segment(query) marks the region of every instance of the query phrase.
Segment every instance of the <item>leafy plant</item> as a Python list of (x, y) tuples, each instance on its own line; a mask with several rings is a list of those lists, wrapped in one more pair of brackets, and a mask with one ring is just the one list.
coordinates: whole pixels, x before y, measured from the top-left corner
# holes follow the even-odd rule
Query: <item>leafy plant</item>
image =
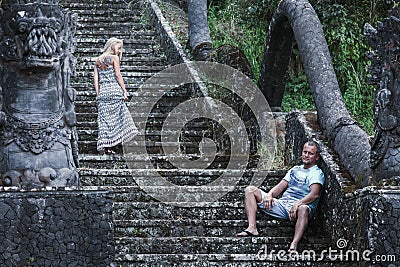
[(260, 62), (261, 63), (264, 51), (264, 46), (266, 35), (266, 30), (259, 27), (252, 27), (244, 22), (240, 22), (243, 20), (239, 16), (237, 7), (232, 4), (228, 6), (226, 10), (220, 10), (212, 6), (211, 5), (208, 11), (208, 19), (210, 31), (212, 38), (214, 47), (216, 48), (225, 44), (229, 44), (237, 47), (243, 50), (253, 69), (254, 77), (259, 77)]

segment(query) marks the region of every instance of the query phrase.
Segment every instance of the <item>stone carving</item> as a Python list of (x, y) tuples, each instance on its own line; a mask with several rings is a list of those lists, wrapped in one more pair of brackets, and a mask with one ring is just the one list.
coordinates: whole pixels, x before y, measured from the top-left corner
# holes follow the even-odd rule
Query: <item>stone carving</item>
[(395, 178), (400, 175), (400, 113), (399, 115), (400, 105), (398, 96), (400, 92), (399, 84), (400, 78), (400, 42), (399, 38), (400, 26), (400, 8), (398, 5), (394, 9), (390, 11), (390, 17), (384, 19), (383, 22), (378, 22), (376, 29), (367, 23), (364, 28), (364, 34), (373, 50), (367, 53), (368, 57), (371, 61), (369, 68), (370, 77), (368, 78), (370, 84), (375, 84), (377, 88), (375, 102), (375, 135), (372, 144), (370, 159), (370, 166), (374, 171), (375, 177), (380, 177), (383, 179)]
[(230, 66), (240, 71), (244, 74), (251, 79), (253, 79), (253, 72), (251, 68), (251, 66), (248, 60), (243, 51), (237, 47), (227, 44), (219, 46), (212, 55), (213, 60), (217, 61), (216, 62)]
[(1, 2), (0, 19), (0, 70), (1, 75), (0, 86), (0, 166), (1, 178), (0, 185), (5, 186), (21, 186), (32, 187), (55, 186), (69, 186), (78, 184), (78, 176), (76, 168), (78, 164), (76, 121), (76, 115), (74, 111), (75, 90), (69, 84), (74, 67), (75, 58), (71, 55), (75, 46), (73, 36), (76, 23), (76, 16), (66, 10), (62, 10), (58, 5), (58, 0), (37, 1), (31, 0), (9, 0)]
[(282, 0), (279, 5), (270, 24), (267, 36), (266, 47), (260, 73), (259, 86), (263, 92), (272, 110), (280, 110), (283, 96), (291, 50), (295, 39), (298, 46), (300, 55), (317, 109), (319, 123), (328, 139), (331, 146), (339, 156), (342, 163), (357, 183), (364, 186), (371, 181), (371, 170), (368, 164), (370, 150), (369, 137), (357, 124), (351, 117), (344, 103), (332, 64), (330, 55), (321, 24), (314, 10), (307, 0)]

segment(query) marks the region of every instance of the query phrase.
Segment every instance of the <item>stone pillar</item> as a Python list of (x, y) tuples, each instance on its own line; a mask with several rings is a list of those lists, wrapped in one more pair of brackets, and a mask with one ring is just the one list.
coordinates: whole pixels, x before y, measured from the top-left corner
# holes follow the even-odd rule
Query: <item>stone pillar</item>
[(189, 0), (188, 3), (189, 30), (189, 35), (190, 47), (195, 60), (203, 61), (207, 61), (211, 60), (212, 47), (212, 43), (208, 26), (207, 15), (207, 0)]
[(0, 186), (19, 186), (31, 188), (49, 186), (61, 187), (65, 186), (78, 185), (78, 174), (76, 169), (78, 162), (76, 122), (76, 115), (74, 109), (75, 91), (70, 85), (70, 77), (73, 70), (75, 60), (72, 54), (75, 47), (73, 36), (76, 24), (76, 16), (66, 10), (60, 8), (57, 0), (37, 1), (8, 0), (1, 2), (0, 19), (0, 71), (1, 75), (0, 84), (0, 173), (1, 177)]

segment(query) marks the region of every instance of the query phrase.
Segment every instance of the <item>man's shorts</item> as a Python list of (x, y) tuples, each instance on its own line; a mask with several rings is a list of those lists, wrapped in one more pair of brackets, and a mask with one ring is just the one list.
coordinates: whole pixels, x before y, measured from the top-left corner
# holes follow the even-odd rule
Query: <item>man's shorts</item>
[[(286, 198), (280, 198), (278, 199), (274, 198), (274, 205), (269, 209), (271, 210), (266, 210), (263, 203), (267, 193), (261, 190), (262, 198), (261, 202), (257, 204), (260, 209), (265, 213), (272, 216), (282, 219), (287, 219), (289, 218), (289, 214), (291, 207), (298, 201), (290, 199)], [(314, 213), (308, 204), (307, 206), (309, 210), (309, 219), (312, 219)]]

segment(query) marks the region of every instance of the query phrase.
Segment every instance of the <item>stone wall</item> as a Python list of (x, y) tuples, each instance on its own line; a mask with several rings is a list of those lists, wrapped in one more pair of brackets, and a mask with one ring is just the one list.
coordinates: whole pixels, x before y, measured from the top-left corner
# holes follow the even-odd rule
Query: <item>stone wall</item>
[(338, 164), (330, 150), (325, 144), (324, 137), (318, 129), (309, 125), (316, 121), (316, 113), (309, 113), (293, 112), (286, 117), (286, 153), (285, 158), (288, 165), (299, 164), (303, 143), (308, 140), (312, 139), (320, 143), (322, 150), (322, 159), (318, 164), (326, 174), (324, 197), (320, 207), (323, 217), (323, 226), (327, 235), (331, 237), (331, 248), (339, 253), (343, 252), (343, 261), (359, 261), (355, 266), (400, 266), (400, 187), (370, 187), (358, 188), (359, 186), (353, 183), (347, 173)]
[(184, 50), (175, 35), (169, 24), (163, 15), (162, 12), (157, 3), (150, 0), (144, 2), (148, 11), (150, 19), (156, 30), (156, 34), (159, 38), (161, 45), (165, 52), (166, 56), (169, 61), (169, 64), (174, 65), (182, 63), (188, 62), (189, 60)]
[(110, 193), (104, 191), (88, 190), (56, 190), (48, 189), (48, 191), (23, 191), (12, 188), (0, 192), (0, 266), (109, 266), (113, 264), (114, 256), (113, 224), (112, 219), (112, 198)]

